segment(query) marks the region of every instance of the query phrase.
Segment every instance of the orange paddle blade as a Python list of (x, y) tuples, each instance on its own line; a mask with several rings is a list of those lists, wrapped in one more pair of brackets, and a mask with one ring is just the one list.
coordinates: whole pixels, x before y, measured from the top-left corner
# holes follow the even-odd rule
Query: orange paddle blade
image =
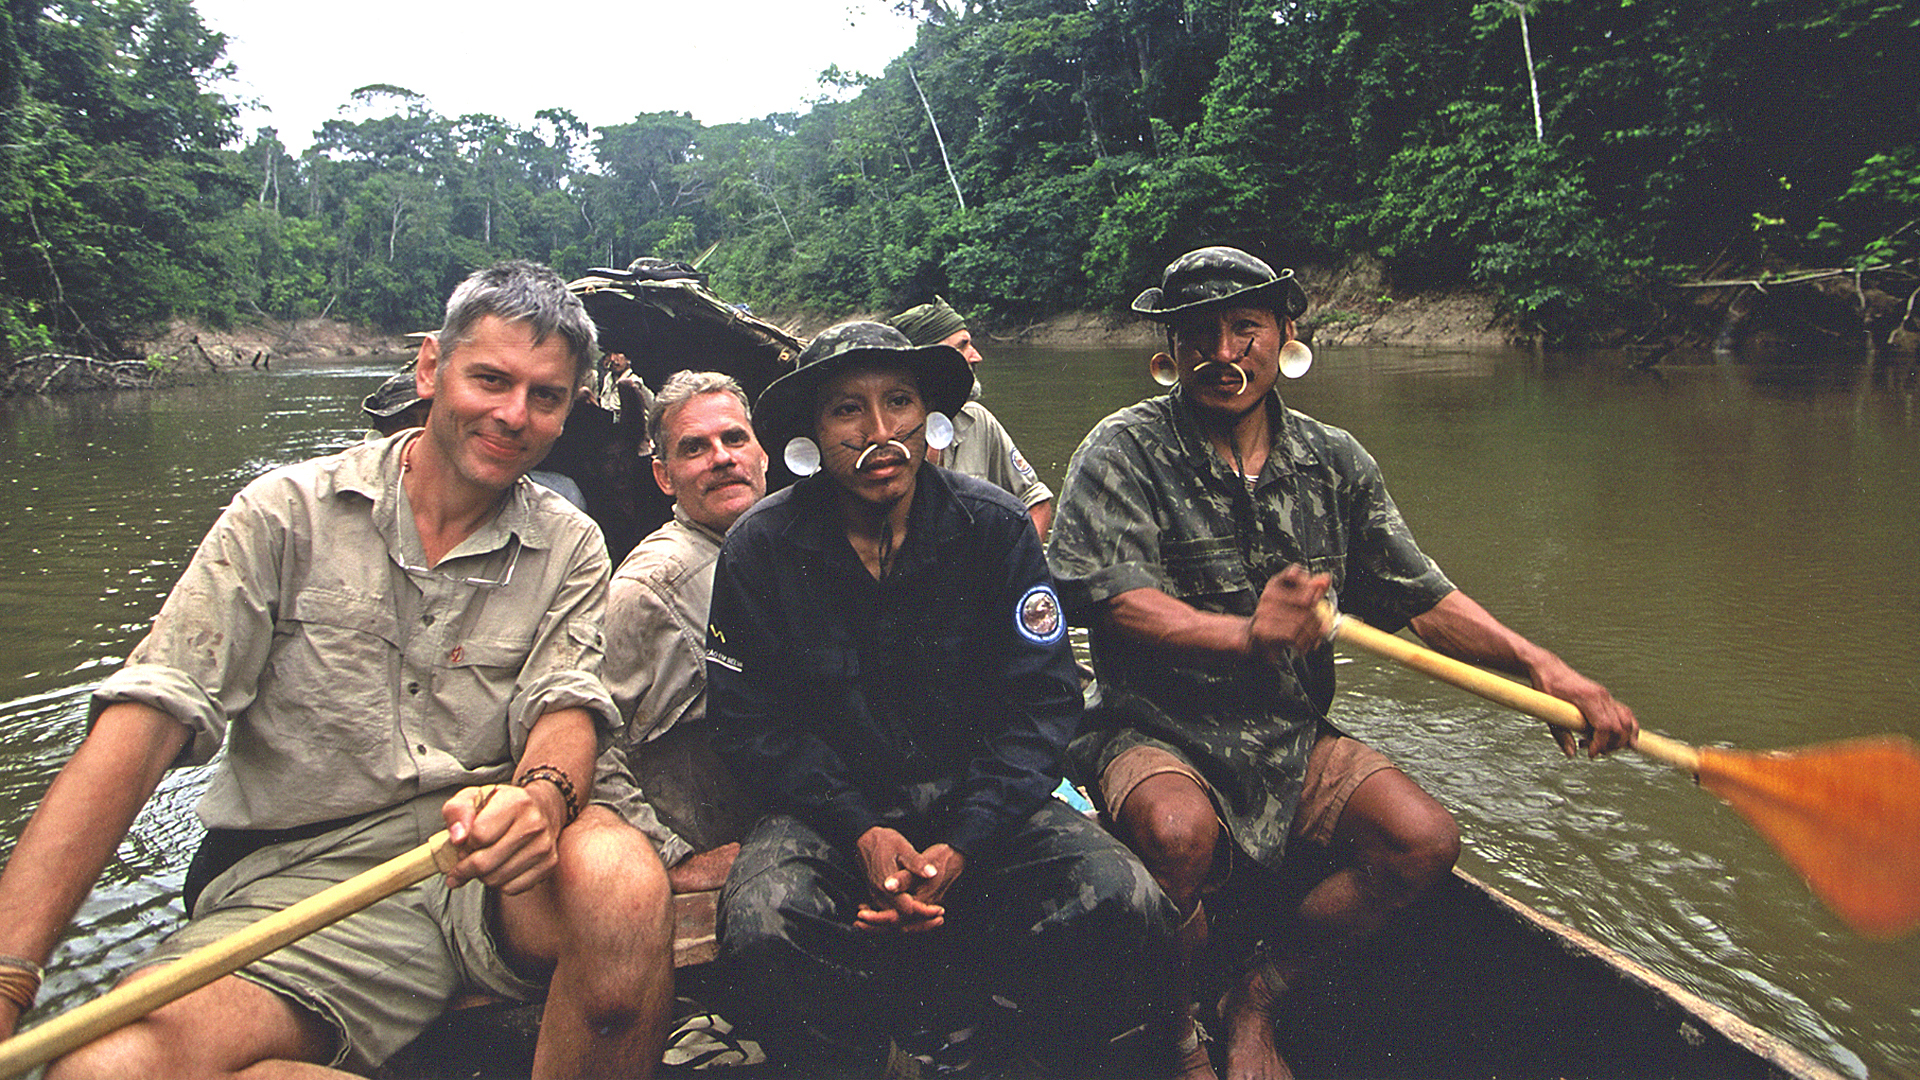
[(1731, 804), (1767, 838), (1835, 914), (1859, 934), (1878, 939), (1894, 939), (1920, 925), (1920, 750), (1911, 739), (1889, 736), (1839, 742), (1796, 750), (1766, 753), (1700, 748), (1699, 784)]

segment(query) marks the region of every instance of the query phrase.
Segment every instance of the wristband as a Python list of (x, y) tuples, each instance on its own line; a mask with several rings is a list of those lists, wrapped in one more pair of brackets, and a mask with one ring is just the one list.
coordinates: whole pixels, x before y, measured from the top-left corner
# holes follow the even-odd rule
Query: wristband
[(562, 796), (566, 810), (566, 824), (570, 824), (579, 816), (580, 808), (575, 787), (564, 771), (552, 765), (542, 764), (527, 769), (516, 781), (517, 785), (524, 788), (536, 781), (545, 781), (555, 786)]
[(44, 969), (38, 964), (20, 957), (0, 954), (0, 999), (13, 1003), (19, 1015), (25, 1015), (33, 1006), (44, 976)]

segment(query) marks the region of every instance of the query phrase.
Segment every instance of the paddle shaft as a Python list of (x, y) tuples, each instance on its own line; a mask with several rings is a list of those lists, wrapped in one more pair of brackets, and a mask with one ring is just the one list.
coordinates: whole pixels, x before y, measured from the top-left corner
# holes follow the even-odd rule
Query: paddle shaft
[[(1336, 617), (1330, 636), (1337, 642), (1350, 644), (1500, 704), (1538, 718), (1554, 726), (1582, 733), (1590, 727), (1575, 705), (1499, 675), (1446, 656), (1343, 614)], [(1690, 745), (1643, 730), (1639, 734), (1634, 748), (1647, 756), (1689, 772), (1699, 771), (1700, 753)]]
[(0, 1077), (14, 1077), (107, 1034), (294, 941), (450, 867), (458, 858), (446, 830), (414, 849), (261, 920), (13, 1038), (0, 1043)]

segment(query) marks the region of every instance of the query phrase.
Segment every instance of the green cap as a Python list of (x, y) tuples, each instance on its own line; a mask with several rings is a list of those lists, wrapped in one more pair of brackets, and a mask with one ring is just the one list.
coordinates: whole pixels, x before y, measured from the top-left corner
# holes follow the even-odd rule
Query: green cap
[(912, 307), (888, 319), (887, 323), (899, 330), (916, 346), (940, 344), (957, 332), (966, 329), (966, 321), (942, 298), (936, 295), (931, 302)]

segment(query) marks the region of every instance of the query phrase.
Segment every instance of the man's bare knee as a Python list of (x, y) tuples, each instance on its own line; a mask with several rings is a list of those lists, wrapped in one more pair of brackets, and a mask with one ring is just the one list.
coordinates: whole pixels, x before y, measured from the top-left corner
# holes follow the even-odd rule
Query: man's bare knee
[(647, 837), (601, 807), (591, 807), (563, 838), (558, 874), (568, 895), (565, 905), (569, 912), (592, 920), (604, 916), (653, 920), (671, 913), (671, 891), (666, 872)]
[(1363, 857), (1371, 884), (1400, 903), (1407, 903), (1438, 883), (1450, 873), (1460, 853), (1461, 843), (1457, 822), (1442, 808), (1435, 804), (1429, 809), (1396, 820), (1388, 842), (1376, 845)]
[(1355, 859), (1365, 870), (1369, 890), (1397, 904), (1408, 902), (1449, 874), (1461, 850), (1458, 825), (1448, 810), (1398, 770), (1382, 770), (1365, 779), (1354, 791), (1335, 829), (1338, 842), (1351, 846)]
[(673, 929), (670, 887), (664, 870), (646, 837), (604, 808), (593, 806), (563, 832), (555, 870), (540, 887), (523, 894), (501, 897), (499, 913), (508, 950), (518, 958), (550, 964), (572, 957), (593, 962), (580, 965), (584, 969), (605, 967), (612, 981), (624, 981), (634, 964), (652, 964), (660, 954), (670, 958)]
[(72, 1052), (51, 1064), (45, 1075), (48, 1080), (120, 1080), (128, 1077), (169, 1075), (176, 1065), (159, 1053), (160, 1046), (145, 1025), (136, 1024), (107, 1035)]
[[(603, 820), (589, 820), (585, 814), (574, 828), (586, 827), (563, 848), (560, 875), (563, 949), (597, 961), (587, 968), (616, 986), (625, 985), (664, 963), (670, 970), (674, 927), (671, 891), (665, 870), (647, 838), (608, 812)], [(610, 985), (611, 996), (624, 996)]]
[(1404, 876), (1416, 890), (1422, 891), (1433, 886), (1449, 874), (1457, 861), (1461, 848), (1460, 832), (1456, 820), (1442, 808), (1424, 823), (1409, 847), (1404, 862)]
[(1220, 828), (1214, 807), (1205, 792), (1189, 777), (1178, 773), (1159, 773), (1140, 782), (1127, 797), (1118, 820), (1124, 838), (1183, 911), (1190, 909), (1191, 903), (1208, 876), (1220, 837)]

